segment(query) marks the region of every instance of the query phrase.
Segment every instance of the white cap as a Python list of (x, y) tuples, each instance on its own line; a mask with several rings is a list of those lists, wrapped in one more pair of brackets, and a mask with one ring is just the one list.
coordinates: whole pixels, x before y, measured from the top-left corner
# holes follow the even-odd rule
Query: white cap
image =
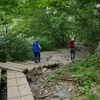
[(72, 42), (73, 41), (76, 39), (72, 38)]

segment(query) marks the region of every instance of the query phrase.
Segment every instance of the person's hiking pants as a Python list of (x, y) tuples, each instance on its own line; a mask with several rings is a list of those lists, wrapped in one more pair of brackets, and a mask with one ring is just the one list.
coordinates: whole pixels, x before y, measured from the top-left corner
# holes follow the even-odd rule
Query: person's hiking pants
[(74, 48), (70, 48), (70, 53), (71, 59), (74, 59), (75, 57), (75, 52)]
[(35, 63), (40, 62), (40, 52), (36, 53), (34, 53), (34, 61)]

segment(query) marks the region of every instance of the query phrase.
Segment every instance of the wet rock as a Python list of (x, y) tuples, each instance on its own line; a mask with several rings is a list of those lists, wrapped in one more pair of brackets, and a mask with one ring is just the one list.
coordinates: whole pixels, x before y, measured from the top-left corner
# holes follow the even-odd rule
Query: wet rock
[(65, 89), (62, 90), (54, 94), (54, 96), (63, 97), (70, 98), (71, 97), (71, 93), (70, 93)]
[(64, 98), (62, 97), (58, 100), (71, 100), (69, 98), (65, 98), (64, 96)]
[(42, 72), (43, 74), (46, 70), (47, 72), (47, 68), (43, 68)]
[(56, 86), (56, 91), (59, 92), (60, 90), (60, 88), (57, 84)]
[(37, 85), (30, 84), (30, 87), (33, 94), (35, 96), (39, 95), (39, 87), (35, 86)]

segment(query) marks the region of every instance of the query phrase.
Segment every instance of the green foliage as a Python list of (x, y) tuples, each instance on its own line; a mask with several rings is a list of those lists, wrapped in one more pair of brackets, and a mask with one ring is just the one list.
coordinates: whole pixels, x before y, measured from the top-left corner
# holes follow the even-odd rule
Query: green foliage
[(61, 80), (57, 80), (56, 83), (57, 85), (61, 85), (62, 81)]
[[(52, 82), (54, 79), (55, 83), (56, 84), (60, 85), (60, 84), (62, 80), (60, 79), (64, 78), (66, 81), (66, 78), (70, 76), (69, 71), (70, 70), (65, 67), (67, 66), (63, 66), (59, 68), (56, 68), (55, 72), (50, 75), (47, 76), (47, 82)], [(56, 80), (56, 81), (55, 82), (55, 80)]]
[(79, 91), (76, 91), (78, 92), (74, 95), (78, 96), (83, 94), (86, 95), (90, 92), (90, 88), (87, 86), (82, 87)]
[(16, 34), (9, 34), (5, 35), (6, 34), (0, 36), (0, 61), (5, 61), (3, 62), (8, 61), (13, 61), (18, 60), (16, 61), (21, 61), (25, 60), (33, 58), (32, 57), (31, 49), (31, 45), (32, 44), (28, 43), (27, 39), (23, 36), (19, 36)]
[(6, 61), (13, 61), (13, 58), (8, 55), (6, 57)]
[(52, 74), (48, 76), (47, 77), (46, 81), (48, 82), (52, 82), (53, 79), (55, 79), (55, 76), (56, 75)]
[(94, 57), (95, 56), (90, 56), (92, 57), (89, 57), (85, 60), (81, 62), (75, 63), (72, 67), (71, 69), (74, 71), (77, 76), (74, 80), (75, 80), (75, 82), (79, 83), (77, 84), (81, 84), (81, 85), (90, 87), (96, 85), (97, 81), (96, 83), (96, 79), (99, 79), (99, 75), (100, 75), (99, 71), (97, 69), (97, 65), (96, 67), (97, 62)]
[[(86, 59), (85, 60), (80, 62), (76, 62), (72, 65), (71, 70), (75, 72), (73, 73), (77, 76), (74, 78), (74, 80), (76, 84), (76, 86), (82, 86), (82, 90), (81, 88), (78, 92), (77, 90), (76, 96), (78, 96), (84, 94), (88, 97), (81, 99), (82, 100), (99, 100), (97, 96), (95, 94), (91, 93), (90, 92), (91, 87), (95, 87), (98, 83), (99, 85), (100, 76), (100, 72), (98, 68), (98, 64), (100, 63), (97, 57), (96, 58), (97, 47), (92, 54), (87, 55)], [(99, 93), (99, 88), (97, 90)]]
[(56, 74), (62, 74), (65, 70), (66, 72), (66, 67), (64, 65), (63, 67), (57, 68), (56, 69)]
[(47, 51), (51, 50), (55, 50), (54, 43), (50, 40), (45, 37), (41, 37), (43, 38), (40, 38), (40, 42), (42, 49), (40, 50), (45, 51), (47, 50)]
[(100, 93), (100, 88), (96, 88), (97, 93)]
[(7, 79), (6, 73), (3, 73), (1, 77), (1, 81), (3, 85), (4, 84), (6, 83), (6, 77)]
[(81, 100), (99, 100), (99, 97), (98, 97), (94, 94), (90, 92), (91, 93), (88, 93), (86, 98), (82, 98)]
[(90, 41), (89, 43), (87, 39), (84, 39), (82, 42), (83, 45), (90, 46)]
[[(1, 0), (0, 3), (1, 10), (0, 14), (0, 22), (1, 20), (0, 27), (0, 31), (3, 33), (10, 33), (8, 32), (26, 34), (28, 38), (29, 37), (33, 36), (37, 37), (41, 37), (44, 38), (42, 42), (47, 45), (43, 46), (43, 50), (53, 50), (50, 48), (63, 47), (67, 47), (67, 42), (69, 38), (70, 37), (74, 35), (81, 36), (83, 36), (83, 43), (88, 45), (92, 45), (98, 42), (99, 41), (100, 33), (99, 35), (100, 32), (99, 7), (96, 7), (96, 3), (97, 4), (100, 2), (96, 0), (86, 0), (81, 2), (80, 0), (71, 0), (73, 1), (67, 0), (49, 0), (51, 1), (45, 0), (35, 0), (22, 0), (18, 1), (18, 0), (9, 1), (5, 0)], [(47, 46), (49, 43), (49, 47), (47, 49)]]
[(34, 68), (28, 72), (28, 75), (31, 76), (37, 75), (41, 73), (41, 68)]

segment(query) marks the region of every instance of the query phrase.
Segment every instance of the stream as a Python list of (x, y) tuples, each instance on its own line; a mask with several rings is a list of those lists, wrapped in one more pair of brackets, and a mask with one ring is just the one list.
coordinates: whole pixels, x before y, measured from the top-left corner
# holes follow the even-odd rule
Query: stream
[(70, 100), (72, 88), (73, 90), (74, 88), (71, 82), (69, 81), (65, 81), (59, 82), (58, 80), (58, 82), (55, 80), (52, 81), (50, 80), (49, 79), (47, 83), (47, 77), (56, 71), (54, 70), (56, 69), (51, 69), (43, 68), (42, 71), (43, 72), (38, 75), (32, 76), (27, 76), (27, 77), (29, 84), (29, 85), (34, 96), (35, 100)]

